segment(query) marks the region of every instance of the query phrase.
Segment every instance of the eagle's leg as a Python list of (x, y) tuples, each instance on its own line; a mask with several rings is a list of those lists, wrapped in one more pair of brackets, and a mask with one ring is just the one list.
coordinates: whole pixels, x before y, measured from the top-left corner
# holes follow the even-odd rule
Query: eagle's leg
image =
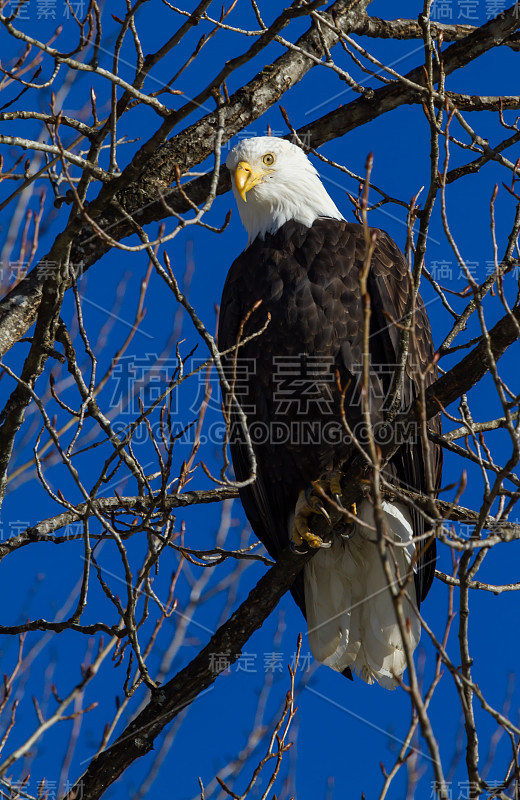
[(330, 516), (324, 507), (320, 496), (316, 494), (311, 487), (305, 490), (301, 490), (296, 504), (294, 520), (292, 532), (292, 541), (296, 548), (305, 542), (310, 546), (314, 548), (331, 548), (331, 541), (326, 541), (316, 534), (312, 533), (309, 527), (308, 520), (311, 515), (316, 514), (322, 514), (330, 525), (331, 523)]
[[(336, 469), (327, 476), (328, 487), (332, 496), (337, 504), (342, 510), (346, 511), (341, 499), (341, 479), (343, 474)], [(349, 512), (357, 517), (357, 506), (355, 502), (351, 504)], [(324, 481), (320, 482), (320, 486)]]
[[(294, 548), (298, 553), (298, 549), (304, 542), (314, 548), (331, 548), (331, 542), (325, 540), (310, 530), (308, 521), (311, 514), (322, 514), (332, 528), (332, 522), (328, 513), (323, 504), (323, 498), (325, 494), (332, 495), (338, 507), (345, 511), (341, 498), (341, 472), (333, 470), (320, 480), (312, 482), (312, 486), (300, 492), (296, 506), (291, 539)], [(342, 537), (347, 540), (353, 536), (356, 529), (351, 523), (345, 532), (338, 531)], [(350, 514), (358, 515), (356, 505), (354, 502), (350, 508)]]

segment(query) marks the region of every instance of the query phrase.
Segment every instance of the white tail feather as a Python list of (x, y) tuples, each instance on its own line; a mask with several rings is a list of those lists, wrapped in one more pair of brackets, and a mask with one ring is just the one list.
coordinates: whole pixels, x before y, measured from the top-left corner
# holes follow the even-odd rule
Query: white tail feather
[[(335, 535), (330, 549), (320, 550), (304, 568), (305, 599), (310, 647), (316, 659), (339, 672), (350, 666), (367, 683), (377, 682), (386, 688), (394, 689), (397, 684), (395, 676), (401, 677), (406, 667), (406, 660), (402, 639), (389, 589), (375, 540), (375, 531), (357, 524), (355, 534), (347, 541)], [(407, 547), (396, 547), (392, 549), (399, 576), (403, 578), (409, 573), (415, 549), (410, 515), (404, 504), (383, 502), (383, 510), (387, 534), (399, 543), (409, 543)], [(420, 637), (420, 624), (409, 602), (405, 597), (403, 604), (404, 615), (410, 620), (410, 643), (413, 651), (417, 645)], [(366, 500), (357, 506), (360, 520), (374, 527), (373, 508)], [(411, 580), (407, 586), (408, 594), (415, 604), (415, 585)]]

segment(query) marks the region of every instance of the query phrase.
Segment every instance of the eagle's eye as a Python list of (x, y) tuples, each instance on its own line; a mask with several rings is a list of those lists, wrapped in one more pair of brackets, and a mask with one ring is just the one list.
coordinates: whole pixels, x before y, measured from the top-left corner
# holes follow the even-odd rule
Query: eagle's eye
[(272, 153), (268, 153), (263, 156), (262, 160), (263, 164), (269, 167), (273, 165), (275, 161), (275, 157)]

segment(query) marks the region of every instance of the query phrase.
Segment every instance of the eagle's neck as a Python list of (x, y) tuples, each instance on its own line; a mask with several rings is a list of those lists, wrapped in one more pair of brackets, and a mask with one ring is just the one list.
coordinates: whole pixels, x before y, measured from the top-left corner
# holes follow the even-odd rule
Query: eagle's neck
[(237, 202), (242, 222), (248, 233), (248, 247), (257, 237), (264, 238), (266, 234), (274, 234), (287, 222), (294, 221), (309, 227), (320, 217), (330, 218), (340, 220), (344, 218), (318, 178), (309, 171), (309, 174), (300, 177), (297, 185), (278, 181), (262, 185), (257, 191), (249, 193), (246, 204), (237, 195)]

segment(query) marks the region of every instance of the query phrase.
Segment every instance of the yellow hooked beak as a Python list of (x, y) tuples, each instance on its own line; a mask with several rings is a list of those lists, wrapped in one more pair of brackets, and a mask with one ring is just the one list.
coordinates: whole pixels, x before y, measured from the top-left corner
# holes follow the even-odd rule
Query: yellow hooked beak
[(255, 172), (247, 161), (241, 161), (238, 165), (235, 171), (234, 178), (236, 187), (240, 195), (244, 202), (247, 202), (246, 197), (247, 192), (256, 185), (268, 174), (273, 170), (262, 170)]

